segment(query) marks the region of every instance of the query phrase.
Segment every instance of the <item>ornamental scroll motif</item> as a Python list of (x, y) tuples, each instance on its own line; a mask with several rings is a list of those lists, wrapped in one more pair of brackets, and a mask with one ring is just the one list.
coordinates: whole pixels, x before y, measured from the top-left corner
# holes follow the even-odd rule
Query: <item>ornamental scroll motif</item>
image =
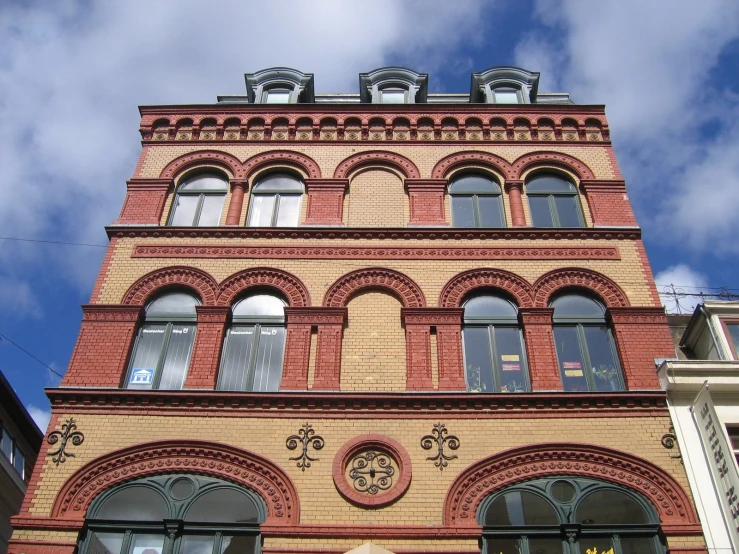
[(310, 446), (315, 450), (320, 450), (325, 446), (325, 441), (320, 435), (316, 435), (314, 430), (310, 424), (306, 422), (298, 432), (298, 434), (289, 436), (286, 441), (286, 447), (290, 450), (296, 450), (300, 444), (302, 447), (302, 452), (297, 456), (288, 458), (293, 461), (297, 461), (296, 466), (304, 472), (306, 468), (311, 467), (311, 462), (320, 460), (311, 456), (307, 453)]
[(352, 480), (354, 488), (359, 492), (374, 495), (390, 489), (393, 485), (393, 477), (397, 472), (396, 463), (392, 457), (381, 451), (372, 450), (359, 453), (352, 458), (348, 476)]
[(437, 455), (425, 458), (430, 461), (434, 461), (434, 466), (442, 470), (448, 466), (448, 461), (458, 458), (458, 456), (445, 454), (444, 447), (446, 446), (451, 450), (456, 450), (460, 447), (460, 442), (458, 437), (454, 435), (448, 435), (448, 431), (444, 423), (436, 423), (432, 431), (432, 434), (422, 437), (420, 444), (424, 450), (432, 450), (436, 445), (437, 451)]
[(74, 446), (80, 446), (84, 441), (84, 436), (82, 432), (77, 430), (75, 419), (69, 417), (63, 425), (61, 431), (57, 430), (50, 432), (47, 440), (48, 444), (55, 445), (60, 441), (62, 441), (58, 449), (48, 452), (46, 456), (52, 456), (52, 461), (56, 466), (67, 461), (67, 457), (76, 457), (75, 454), (66, 450), (68, 443), (70, 443)]

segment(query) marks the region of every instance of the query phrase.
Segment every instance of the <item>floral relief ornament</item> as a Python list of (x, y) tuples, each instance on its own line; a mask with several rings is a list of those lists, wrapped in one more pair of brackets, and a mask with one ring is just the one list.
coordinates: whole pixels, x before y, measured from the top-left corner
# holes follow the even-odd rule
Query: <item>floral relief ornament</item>
[(55, 450), (47, 453), (47, 456), (53, 456), (52, 461), (56, 466), (66, 461), (67, 457), (77, 457), (74, 453), (69, 452), (65, 449), (70, 441), (73, 446), (80, 446), (84, 441), (84, 436), (82, 432), (77, 430), (75, 419), (69, 417), (63, 425), (61, 430), (55, 430), (50, 433), (47, 439), (48, 444), (55, 445), (61, 440), (60, 446)]

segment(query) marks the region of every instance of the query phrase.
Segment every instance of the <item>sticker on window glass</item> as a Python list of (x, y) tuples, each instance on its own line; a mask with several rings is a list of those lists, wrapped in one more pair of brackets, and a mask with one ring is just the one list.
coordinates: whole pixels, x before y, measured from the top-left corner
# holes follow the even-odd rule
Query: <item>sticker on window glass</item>
[(230, 333), (232, 334), (230, 335), (252, 335), (254, 331), (253, 330), (239, 331), (232, 330)]
[(516, 362), (520, 360), (520, 359), (519, 355), (512, 355), (508, 354), (510, 355), (501, 355), (501, 360), (505, 362)]
[(566, 377), (581, 377), (583, 376), (583, 372), (580, 368), (579, 370), (565, 370), (564, 372)]
[(502, 371), (519, 371), (521, 368), (520, 364), (503, 363), (501, 366)]
[(576, 361), (572, 362), (566, 362), (563, 362), (563, 368), (566, 369), (582, 369), (582, 365), (581, 362)]
[(153, 383), (154, 369), (148, 368), (134, 368), (132, 372), (130, 377), (129, 384), (147, 385)]
[(265, 330), (263, 329), (261, 332), (262, 335), (276, 335), (277, 333), (277, 329)]

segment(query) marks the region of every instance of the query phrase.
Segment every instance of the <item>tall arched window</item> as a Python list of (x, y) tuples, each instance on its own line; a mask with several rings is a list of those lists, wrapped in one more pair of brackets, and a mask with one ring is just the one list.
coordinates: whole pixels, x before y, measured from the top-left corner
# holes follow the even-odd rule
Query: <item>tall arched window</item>
[(285, 322), (284, 311), (285, 303), (278, 297), (265, 294), (256, 294), (247, 297), (235, 304), (232, 311), (232, 325), (226, 334), (218, 383), (218, 390), (259, 391), (265, 392), (279, 390), (283, 364), (285, 340)]
[(283, 173), (270, 174), (257, 182), (252, 189), (248, 225), (252, 227), (289, 227), (298, 225), (303, 188), (303, 184), (292, 175)]
[(474, 174), (456, 177), (449, 186), (449, 191), (451, 198), (453, 227), (505, 227), (505, 222), (500, 185), (492, 179), (481, 175)]
[(526, 180), (526, 192), (528, 199), (534, 227), (584, 227), (584, 221), (577, 191), (572, 183), (556, 175), (555, 174), (538, 174)]
[(197, 315), (195, 307), (201, 303), (195, 297), (183, 292), (172, 292), (158, 297), (147, 306), (145, 320), (139, 331), (126, 380), (126, 388), (139, 389), (182, 389), (189, 366), (196, 328)]
[(87, 532), (80, 544), (80, 554), (253, 554), (258, 552), (259, 524), (266, 519), (266, 510), (261, 499), (250, 491), (219, 479), (193, 475), (167, 475), (134, 480), (102, 495), (91, 506), (86, 519)]
[(622, 373), (611, 332), (606, 323), (604, 306), (591, 298), (579, 294), (567, 293), (559, 296), (551, 302), (554, 312), (554, 336), (562, 380), (565, 391), (618, 391), (624, 389)]
[(605, 482), (583, 478), (556, 477), (531, 481), (510, 487), (485, 499), (481, 504), (477, 519), (483, 527), (484, 554), (663, 554), (665, 550), (658, 537), (659, 520), (653, 506), (639, 494)]
[(518, 324), (517, 309), (513, 303), (502, 297), (491, 295), (474, 296), (464, 303), (464, 320), (463, 337), (467, 387), (470, 392), (527, 392), (529, 388), (528, 372), (522, 334)]
[(169, 226), (217, 226), (220, 221), (228, 185), (227, 181), (219, 174), (209, 172), (195, 174), (183, 180), (178, 187), (170, 217)]

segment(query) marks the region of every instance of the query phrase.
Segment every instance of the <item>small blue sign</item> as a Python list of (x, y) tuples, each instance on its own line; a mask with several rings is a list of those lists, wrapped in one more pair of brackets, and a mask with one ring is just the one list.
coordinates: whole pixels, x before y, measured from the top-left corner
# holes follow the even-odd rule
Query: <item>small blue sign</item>
[(144, 385), (150, 385), (153, 383), (154, 369), (148, 368), (134, 368), (132, 372), (130, 377), (129, 384)]

